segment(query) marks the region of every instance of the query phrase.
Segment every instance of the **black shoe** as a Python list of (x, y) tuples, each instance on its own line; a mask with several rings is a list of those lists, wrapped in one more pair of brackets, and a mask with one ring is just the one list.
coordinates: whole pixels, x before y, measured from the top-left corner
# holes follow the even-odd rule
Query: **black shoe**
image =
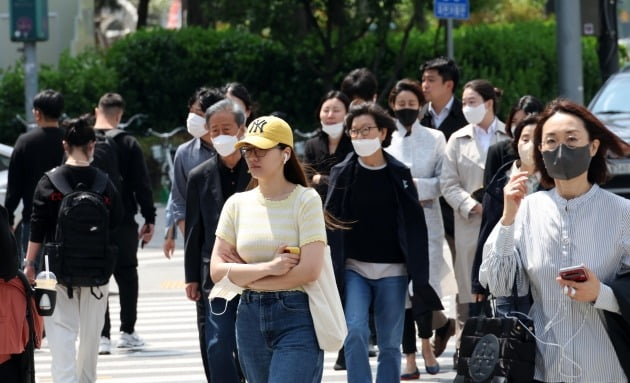
[(336, 361), (333, 367), (333, 369), (337, 371), (346, 370), (346, 367), (344, 350), (343, 348), (338, 352), (338, 356)]

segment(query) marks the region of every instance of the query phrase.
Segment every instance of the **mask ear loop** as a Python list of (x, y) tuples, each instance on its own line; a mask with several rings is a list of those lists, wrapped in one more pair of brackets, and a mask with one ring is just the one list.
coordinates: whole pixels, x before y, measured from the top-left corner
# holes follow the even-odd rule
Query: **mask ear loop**
[[(212, 305), (212, 299), (208, 298), (208, 302), (212, 316), (213, 315), (219, 316), (222, 315), (227, 311), (227, 307), (229, 303), (230, 302), (226, 299), (224, 299), (225, 303), (225, 305), (223, 311), (219, 313), (215, 313), (213, 310)], [(229, 273), (231, 269), (232, 265), (230, 263), (230, 265), (224, 278), (227, 278), (229, 281)]]

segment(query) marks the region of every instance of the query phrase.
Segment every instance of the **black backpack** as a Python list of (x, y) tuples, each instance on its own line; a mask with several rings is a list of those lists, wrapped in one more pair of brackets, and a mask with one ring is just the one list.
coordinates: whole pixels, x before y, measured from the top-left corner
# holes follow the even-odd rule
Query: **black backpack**
[(115, 140), (119, 135), (127, 133), (119, 129), (113, 129), (105, 130), (95, 129), (96, 139), (95, 149), (91, 165), (104, 171), (109, 177), (119, 193), (122, 193), (122, 176), (120, 172), (120, 157), (119, 148)]
[(56, 274), (58, 282), (68, 287), (71, 299), (71, 287), (100, 286), (108, 283), (114, 269), (116, 258), (116, 252), (110, 243), (109, 213), (103, 194), (106, 189), (109, 178), (107, 174), (97, 169), (94, 181), (89, 189), (79, 182), (73, 190), (66, 177), (59, 171), (59, 167), (45, 173), (55, 188), (63, 194), (58, 213), (55, 235), (55, 242), (46, 244), (45, 253), (49, 255), (52, 270)]

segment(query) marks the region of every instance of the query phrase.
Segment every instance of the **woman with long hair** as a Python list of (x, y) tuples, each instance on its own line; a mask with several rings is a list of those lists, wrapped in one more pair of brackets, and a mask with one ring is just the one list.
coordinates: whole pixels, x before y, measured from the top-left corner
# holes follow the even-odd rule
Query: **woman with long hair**
[[(321, 380), (323, 365), (323, 353), (318, 344), (310, 311), (308, 297), (302, 286), (317, 279), (323, 264), (326, 241), (325, 221), (321, 198), (314, 189), (308, 187), (305, 173), (293, 150), (293, 137), (291, 128), (285, 121), (277, 117), (265, 116), (251, 122), (244, 138), (236, 144), (245, 158), (252, 178), (248, 192), (232, 194), (223, 207), (216, 232), (216, 239), (211, 258), (211, 276), (216, 285), (228, 284), (238, 291), (243, 288), (237, 312), (237, 344), (241, 366), (248, 382), (312, 382)], [(241, 260), (235, 261), (234, 253)], [(300, 248), (290, 250), (287, 246)]]
[(349, 137), (343, 133), (343, 124), (344, 118), (349, 109), (350, 101), (346, 95), (339, 91), (331, 90), (322, 99), (317, 110), (317, 116), (321, 125), (321, 129), (316, 136), (308, 140), (305, 145), (304, 160), (308, 167), (308, 171), (309, 181), (324, 199), (326, 196), (328, 188), (328, 179), (331, 168), (335, 165), (343, 160), (352, 150), (352, 146)]
[[(460, 331), (469, 316), (475, 316), (482, 305), (475, 304), (476, 298), (471, 289), (471, 273), (482, 216), (483, 178), (487, 152), (490, 145), (509, 138), (505, 131), (505, 124), (497, 118), (498, 101), (502, 92), (485, 79), (476, 79), (465, 84), (462, 97), (463, 107), (462, 111), (469, 124), (453, 133), (448, 140), (440, 178), (440, 185), (443, 196), (454, 211), (455, 245), (454, 269), (458, 288), (457, 303), (457, 320)], [(458, 359), (456, 351), (454, 362)]]

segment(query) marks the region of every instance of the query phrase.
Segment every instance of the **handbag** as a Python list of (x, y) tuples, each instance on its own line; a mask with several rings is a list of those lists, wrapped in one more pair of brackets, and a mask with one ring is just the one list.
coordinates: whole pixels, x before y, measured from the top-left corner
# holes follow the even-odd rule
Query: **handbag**
[(324, 255), (324, 262), (318, 279), (303, 286), (309, 300), (309, 306), (319, 347), (324, 351), (333, 352), (337, 352), (343, 345), (347, 332), (346, 321), (337, 287), (331, 258), (330, 247), (326, 245)]
[[(534, 380), (535, 365), (536, 343), (533, 320), (528, 316), (522, 313), (513, 311), (502, 317), (497, 316), (495, 306), (493, 317), (480, 316), (469, 318), (466, 322), (462, 332), (457, 366), (457, 374), (453, 383), (486, 382), (494, 383), (521, 382), (530, 382)], [(513, 308), (517, 303), (516, 279), (512, 290)]]

